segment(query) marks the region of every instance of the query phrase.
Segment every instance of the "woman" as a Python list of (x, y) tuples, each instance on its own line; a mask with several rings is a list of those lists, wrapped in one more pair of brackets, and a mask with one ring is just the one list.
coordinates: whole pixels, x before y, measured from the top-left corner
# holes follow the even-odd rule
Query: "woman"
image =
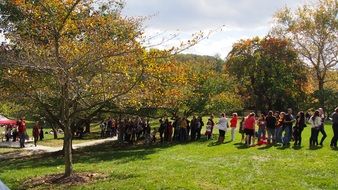
[(264, 143), (261, 141), (262, 139), (265, 140), (266, 136), (266, 119), (264, 115), (265, 114), (260, 114), (260, 116), (258, 120), (258, 128), (259, 126), (258, 133), (258, 143), (260, 144)]
[(255, 124), (256, 122), (255, 117), (255, 113), (250, 113), (245, 120), (245, 129), (244, 129), (246, 136), (246, 145), (249, 146), (251, 145), (251, 138), (255, 137), (254, 136), (255, 130)]
[(311, 129), (310, 146), (309, 144), (310, 148), (311, 148), (318, 145), (318, 139), (319, 129), (322, 123), (321, 120), (319, 113), (319, 112), (317, 109), (312, 117), (311, 116), (309, 122), (311, 125)]
[(227, 131), (228, 123), (226, 117), (224, 113), (223, 114), (222, 112), (221, 117), (218, 123), (219, 134), (218, 143), (223, 143), (224, 141), (225, 135)]
[(278, 117), (276, 125), (275, 135), (276, 139), (276, 143), (282, 143), (282, 129), (284, 124), (285, 118), (285, 112), (281, 112), (278, 116)]
[(332, 115), (332, 123), (333, 121), (332, 127), (334, 136), (333, 137), (331, 141), (331, 148), (337, 148), (338, 134), (338, 106), (335, 110), (335, 111)]
[(245, 126), (245, 117), (243, 116), (240, 122), (239, 132), (241, 135), (241, 143), (243, 143), (245, 135), (245, 130), (244, 132)]
[(37, 121), (34, 126), (33, 128), (32, 135), (34, 139), (34, 143), (35, 147), (37, 146), (37, 142), (39, 138), (40, 133), (40, 129), (39, 122)]
[(319, 111), (319, 115), (321, 119), (321, 124), (319, 130), (319, 131), (322, 135), (322, 137), (319, 145), (322, 146), (323, 146), (323, 143), (327, 136), (327, 135), (324, 128), (325, 115), (323, 110), (324, 109), (320, 108), (317, 110)]
[(294, 146), (299, 146), (299, 147), (301, 146), (302, 136), (302, 132), (305, 127), (306, 127), (305, 116), (304, 112), (300, 111), (301, 112), (298, 112), (296, 119), (296, 124), (294, 128), (294, 139), (295, 141)]
[(235, 139), (235, 132), (237, 125), (238, 118), (237, 113), (233, 113), (232, 118), (230, 121), (231, 133), (231, 141), (234, 141)]

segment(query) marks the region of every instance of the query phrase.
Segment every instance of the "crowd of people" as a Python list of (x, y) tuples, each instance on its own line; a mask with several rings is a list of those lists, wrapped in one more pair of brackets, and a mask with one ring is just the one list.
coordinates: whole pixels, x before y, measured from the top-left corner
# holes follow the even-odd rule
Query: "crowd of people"
[[(265, 139), (267, 144), (276, 144), (281, 146), (286, 147), (290, 146), (290, 143), (293, 139), (294, 145), (300, 147), (302, 143), (302, 133), (309, 123), (311, 127), (311, 135), (309, 141), (309, 145), (311, 149), (317, 146), (322, 146), (327, 136), (324, 122), (326, 117), (322, 108), (320, 108), (311, 115), (310, 114), (306, 114), (302, 111), (298, 112), (296, 116), (293, 115), (291, 107), (285, 112), (277, 112), (269, 111), (267, 115), (263, 114), (258, 115), (260, 116), (256, 120), (255, 113), (250, 113), (248, 116), (243, 118), (240, 124), (240, 132), (242, 135), (242, 142), (244, 139), (247, 146), (251, 146), (255, 145), (255, 139), (257, 139), (258, 143), (263, 143)], [(334, 134), (330, 144), (331, 148), (337, 148), (338, 132), (338, 108), (336, 108), (334, 113), (331, 115), (333, 134)], [(323, 134), (319, 142), (318, 140), (319, 133)], [(257, 133), (255, 125), (257, 124), (258, 128)]]
[[(286, 112), (270, 111), (266, 114), (262, 113), (257, 117), (253, 112), (244, 117), (243, 116), (240, 122), (237, 113), (233, 113), (231, 118), (228, 119), (224, 113), (221, 114), (219, 121), (215, 124), (213, 114), (209, 117), (205, 125), (202, 118), (195, 116), (190, 120), (186, 117), (163, 118), (159, 120), (159, 126), (151, 129), (149, 119), (138, 117), (119, 119), (116, 120), (109, 117), (107, 121), (102, 121), (100, 125), (101, 129), (101, 138), (117, 136), (119, 143), (125, 143), (134, 144), (142, 138), (147, 145), (157, 141), (162, 142), (178, 142), (183, 143), (200, 139), (202, 135), (202, 128), (205, 126), (204, 135), (207, 140), (212, 139), (215, 128), (217, 128), (219, 133), (217, 143), (223, 143), (227, 130), (231, 131), (230, 141), (234, 141), (237, 127), (241, 137), (241, 142), (247, 146), (253, 146), (257, 144), (262, 144), (279, 145), (283, 147), (289, 147), (292, 140), (295, 146), (301, 146), (303, 141), (302, 136), (303, 130), (309, 125), (311, 129), (311, 135), (309, 141), (309, 147), (322, 146), (327, 136), (324, 125), (325, 116), (323, 109), (319, 108), (312, 115), (299, 111), (295, 117), (290, 107)], [(332, 126), (334, 135), (330, 144), (332, 148), (337, 148), (338, 132), (338, 107), (331, 117), (334, 126)], [(319, 133), (323, 135), (318, 142)]]
[[(29, 139), (29, 135), (27, 134), (26, 127), (26, 122), (24, 117), (23, 117), (17, 121), (15, 125), (6, 125), (5, 128), (5, 134), (6, 142), (9, 142), (10, 140), (13, 142), (19, 141), (20, 147), (23, 148), (25, 147), (25, 141)], [(33, 125), (32, 136), (34, 139), (34, 145), (36, 146), (39, 139), (42, 141), (44, 138), (44, 134), (42, 126), (39, 125), (39, 122), (36, 122), (34, 126)]]

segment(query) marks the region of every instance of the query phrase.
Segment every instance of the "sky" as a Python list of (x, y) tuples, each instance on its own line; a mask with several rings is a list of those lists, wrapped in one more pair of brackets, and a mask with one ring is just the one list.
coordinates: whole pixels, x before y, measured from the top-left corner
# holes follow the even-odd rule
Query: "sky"
[[(251, 38), (257, 36), (262, 37), (268, 34), (272, 24), (274, 13), (284, 7), (287, 6), (293, 9), (303, 4), (312, 2), (310, 0), (125, 0), (126, 5), (122, 12), (125, 17), (147, 17), (144, 23), (145, 34), (149, 40), (145, 45), (161, 49), (179, 45), (181, 41), (186, 41), (192, 38), (192, 34), (202, 31), (206, 33), (210, 31), (214, 31), (210, 36), (199, 43), (195, 46), (185, 51), (184, 53), (190, 53), (213, 56), (217, 54), (224, 58), (231, 49), (233, 43), (241, 39)], [(160, 45), (154, 46), (163, 40), (170, 39), (173, 34), (179, 36)], [(0, 35), (0, 41), (3, 41), (3, 36)]]
[(171, 35), (178, 35), (178, 37), (163, 44), (155, 47), (160, 48), (168, 48), (179, 44), (179, 42), (191, 39), (191, 35), (199, 31), (203, 31), (206, 33), (210, 31), (214, 31), (209, 37), (183, 53), (191, 53), (203, 55), (209, 55), (213, 56), (217, 54), (224, 58), (231, 49), (233, 43), (241, 39), (251, 38), (257, 36), (262, 37), (268, 34), (273, 22), (273, 16), (276, 11), (286, 6), (290, 8), (294, 9), (303, 4), (308, 4), (311, 0), (142, 0), (126, 0), (126, 5), (122, 12), (123, 15), (137, 17), (150, 17), (144, 21), (145, 33), (151, 40), (148, 44), (156, 44), (163, 39), (170, 38)]

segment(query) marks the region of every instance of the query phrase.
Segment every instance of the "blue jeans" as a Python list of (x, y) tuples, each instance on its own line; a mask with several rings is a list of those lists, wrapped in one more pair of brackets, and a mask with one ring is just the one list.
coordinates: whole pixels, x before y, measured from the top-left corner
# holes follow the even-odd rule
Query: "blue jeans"
[(276, 128), (275, 131), (275, 139), (277, 143), (282, 143), (282, 127), (278, 127), (280, 128)]
[(291, 133), (290, 126), (287, 126), (283, 127), (284, 134), (283, 139), (283, 144), (288, 144), (290, 141), (291, 137)]
[(275, 134), (275, 128), (267, 128), (268, 138), (268, 142), (275, 142), (276, 137)]
[(24, 134), (26, 133), (20, 133), (19, 137), (20, 139), (19, 143), (20, 141), (20, 146), (21, 148), (25, 147), (24, 144), (26, 135)]
[(258, 130), (258, 139), (261, 139), (262, 136), (266, 136), (266, 131), (265, 127), (260, 127)]

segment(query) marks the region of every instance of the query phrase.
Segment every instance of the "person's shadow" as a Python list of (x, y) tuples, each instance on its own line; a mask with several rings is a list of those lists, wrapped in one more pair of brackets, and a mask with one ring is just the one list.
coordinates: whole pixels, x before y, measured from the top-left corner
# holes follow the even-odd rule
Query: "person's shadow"
[(208, 147), (216, 146), (224, 144), (227, 144), (233, 141), (230, 141), (232, 140), (228, 141), (222, 143), (217, 141), (211, 142), (209, 143)]

